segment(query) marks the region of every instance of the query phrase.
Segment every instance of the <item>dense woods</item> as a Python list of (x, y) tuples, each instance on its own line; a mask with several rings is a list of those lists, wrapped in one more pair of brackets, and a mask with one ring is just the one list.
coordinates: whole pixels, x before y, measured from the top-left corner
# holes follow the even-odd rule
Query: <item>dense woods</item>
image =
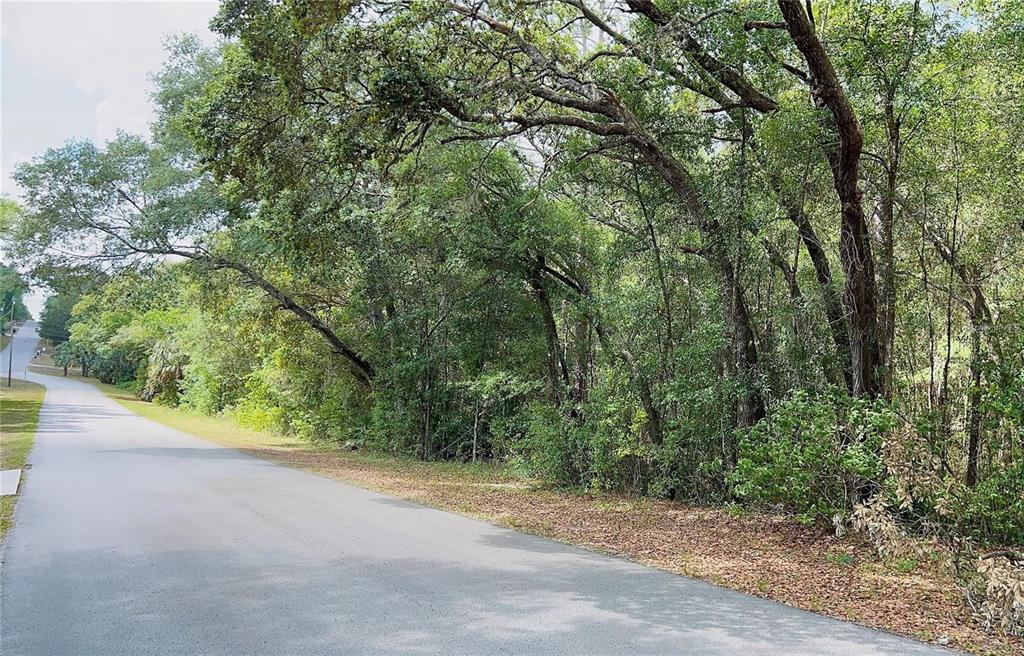
[(849, 521), (873, 535), (926, 535), (973, 545), (1024, 544), (1024, 4), (1017, 2), (924, 3), (901, 0), (811, 2), (726, 0), (619, 1), (274, 3), (261, 0), (227, 0), (213, 24), (225, 43), (212, 49), (187, 36), (173, 42), (153, 99), (159, 116), (150, 135), (122, 135), (107, 144), (72, 142), (41, 155), (16, 171), (26, 199), (9, 232), (11, 248), (34, 263), (34, 276), (55, 290), (46, 312), (69, 319), (57, 359), (135, 388), (142, 397), (324, 441), (440, 459), (496, 459), (562, 485), (621, 490), (688, 501), (758, 505), (844, 530)]

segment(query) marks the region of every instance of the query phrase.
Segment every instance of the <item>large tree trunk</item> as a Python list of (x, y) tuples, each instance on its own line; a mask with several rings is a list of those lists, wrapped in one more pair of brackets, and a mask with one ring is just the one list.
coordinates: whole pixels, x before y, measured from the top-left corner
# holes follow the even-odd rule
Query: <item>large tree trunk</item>
[(846, 96), (830, 59), (816, 33), (815, 27), (799, 0), (777, 0), (793, 42), (808, 64), (812, 94), (817, 105), (830, 111), (835, 132), (838, 137), (838, 148), (827, 152), (835, 189), (840, 205), (840, 256), (845, 276), (843, 297), (849, 321), (852, 380), (851, 388), (854, 395), (876, 397), (880, 392), (878, 366), (880, 362), (874, 264), (859, 183), (859, 166), (863, 143), (863, 134), (852, 106)]

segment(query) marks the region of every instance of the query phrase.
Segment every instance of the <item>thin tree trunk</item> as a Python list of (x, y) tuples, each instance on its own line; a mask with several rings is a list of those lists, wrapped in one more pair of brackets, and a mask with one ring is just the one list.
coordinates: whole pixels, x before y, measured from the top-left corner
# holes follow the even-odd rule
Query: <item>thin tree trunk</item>
[(667, 353), (671, 351), (675, 343), (673, 323), (673, 312), (670, 293), (664, 269), (663, 259), (660, 246), (655, 227), (647, 207), (643, 199), (637, 167), (633, 166), (633, 172), (637, 197), (644, 220), (646, 229), (651, 245), (656, 274), (662, 299), (666, 335), (664, 352)]
[(896, 297), (894, 240), (895, 196), (897, 192), (897, 171), (899, 156), (898, 132), (899, 128), (894, 118), (888, 117), (893, 126), (889, 129), (896, 132), (895, 136), (890, 136), (890, 160), (886, 170), (886, 181), (880, 208), (881, 236), (882, 246), (880, 278), (881, 282), (880, 347), (881, 389), (886, 396), (891, 394), (892, 368), (892, 353), (895, 336), (895, 317)]
[(478, 436), (479, 422), (480, 414), (479, 405), (477, 404), (474, 408), (473, 440), (472, 445), (472, 461), (474, 464), (477, 460)]
[(547, 375), (551, 400), (556, 407), (562, 407), (562, 390), (568, 389), (570, 382), (564, 354), (559, 336), (549, 295), (541, 275), (542, 268), (545, 266), (543, 257), (539, 257), (528, 277), (528, 282), (540, 309), (547, 349)]
[(782, 274), (787, 286), (791, 300), (796, 301), (800, 301), (803, 295), (797, 279), (795, 267), (790, 265), (774, 245), (766, 238), (761, 240), (763, 246), (771, 264), (777, 267)]
[[(629, 369), (631, 381), (637, 386), (638, 394), (647, 417), (647, 428), (652, 444), (662, 444), (664, 437), (664, 423), (663, 414), (656, 403), (650, 379), (643, 373), (634, 356), (626, 349), (617, 347), (613, 342), (612, 331), (602, 323), (601, 319), (593, 314), (592, 309), (588, 306), (586, 311), (602, 348), (624, 364)], [(541, 270), (582, 297), (592, 301), (589, 285), (584, 281), (576, 280), (554, 269), (545, 265)]]
[(893, 352), (895, 336), (895, 322), (897, 301), (895, 275), (894, 229), (897, 188), (903, 149), (902, 118), (896, 114), (895, 101), (898, 88), (908, 76), (915, 49), (915, 40), (917, 33), (917, 21), (920, 9), (920, 0), (915, 0), (910, 17), (910, 37), (901, 65), (886, 83), (886, 92), (883, 104), (887, 141), (887, 155), (885, 167), (885, 183), (881, 205), (881, 238), (882, 244), (881, 267), (880, 359), (881, 379), (880, 386), (882, 394), (888, 398), (891, 394), (893, 371)]
[(969, 488), (975, 486), (978, 480), (978, 463), (982, 429), (981, 393), (982, 373), (981, 339), (982, 325), (982, 316), (979, 304), (976, 296), (974, 311), (972, 315), (971, 336), (970, 387), (968, 394), (968, 438), (965, 483)]
[(828, 257), (812, 224), (810, 218), (802, 207), (789, 202), (787, 206), (787, 215), (796, 228), (806, 251), (811, 260), (822, 298), (831, 336), (841, 368), (842, 377), (848, 390), (852, 391), (853, 385), (852, 359), (848, 321), (842, 305), (842, 298), (834, 281)]
[(742, 285), (728, 252), (726, 232), (715, 218), (711, 217), (697, 195), (696, 188), (689, 174), (673, 159), (667, 156), (649, 136), (638, 136), (635, 142), (641, 154), (679, 196), (689, 212), (696, 220), (704, 237), (705, 245), (700, 252), (718, 272), (722, 282), (723, 312), (729, 331), (732, 345), (731, 354), (735, 368), (742, 381), (744, 391), (738, 403), (738, 422), (741, 427), (750, 427), (765, 416), (765, 403), (754, 381), (758, 366), (758, 352)]
[[(978, 480), (979, 451), (983, 435), (981, 400), (981, 389), (983, 370), (982, 337), (986, 327), (992, 324), (992, 316), (982, 288), (981, 274), (976, 267), (969, 266), (956, 258), (956, 251), (934, 230), (922, 223), (922, 229), (933, 245), (936, 251), (972, 294), (967, 309), (971, 324), (971, 353), (969, 366), (970, 388), (968, 393), (967, 422), (968, 439), (966, 461), (965, 483), (969, 486), (975, 486)], [(993, 347), (998, 354), (999, 350), (998, 341), (993, 339)]]

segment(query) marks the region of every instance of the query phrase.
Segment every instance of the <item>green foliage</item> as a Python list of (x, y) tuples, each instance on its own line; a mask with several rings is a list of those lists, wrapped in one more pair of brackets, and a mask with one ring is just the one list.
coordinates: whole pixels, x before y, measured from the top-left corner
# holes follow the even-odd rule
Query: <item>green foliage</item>
[(0, 328), (7, 330), (7, 324), (10, 320), (19, 321), (30, 318), (30, 314), (25, 305), (23, 299), (24, 294), (28, 290), (28, 286), (23, 278), (14, 268), (0, 264)]
[(829, 521), (836, 515), (843, 516), (850, 510), (855, 499), (854, 489), (866, 483), (879, 483), (883, 472), (880, 454), (882, 442), (896, 424), (895, 412), (881, 401), (875, 402), (852, 398), (837, 389), (815, 395), (799, 390), (774, 406), (768, 418), (748, 431), (740, 438), (740, 453), (736, 469), (731, 474), (736, 494), (746, 501), (776, 507), (807, 519)]
[[(158, 402), (231, 417), (250, 427), (435, 460), (504, 459), (531, 476), (582, 489), (613, 489), (695, 502), (781, 509), (811, 523), (841, 515), (877, 491), (902, 531), (938, 526), (986, 541), (1015, 541), (1024, 427), (1024, 232), (1018, 207), (1024, 176), (1021, 46), (1016, 9), (979, 1), (970, 8), (895, 1), (831, 3), (818, 32), (864, 135), (857, 180), (867, 217), (875, 280), (863, 290), (868, 321), (851, 327), (856, 292), (843, 294), (850, 250), (840, 247), (840, 210), (832, 177), (834, 125), (809, 94), (805, 61), (786, 29), (746, 29), (748, 21), (779, 21), (776, 5), (746, 1), (658, 3), (681, 31), (658, 29), (643, 13), (609, 5), (604, 28), (571, 3), (553, 12), (533, 3), (483, 2), (472, 16), (438, 3), (280, 3), (228, 0), (213, 23), (228, 42), (210, 49), (188, 36), (171, 42), (168, 63), (155, 77), (156, 121), (148, 138), (121, 134), (107, 143), (69, 142), (17, 169), (26, 207), (0, 206), (4, 244), (32, 277), (55, 290), (42, 316), (42, 334), (63, 343), (56, 357)], [(880, 402), (852, 396), (850, 332), (880, 344)], [(0, 291), (22, 288), (3, 268)]]
[(918, 559), (912, 558), (906, 558), (897, 560), (893, 563), (893, 567), (900, 572), (907, 573), (914, 571), (919, 566), (920, 562)]
[(961, 507), (956, 509), (956, 520), (963, 532), (970, 534), (982, 542), (1000, 545), (1024, 545), (1024, 461), (1020, 461), (1000, 470), (984, 480), (975, 488), (967, 492), (966, 498)]
[(56, 342), (65, 342), (70, 336), (68, 325), (70, 321), (73, 308), (78, 299), (73, 296), (65, 294), (56, 294), (47, 297), (40, 318), (38, 330), (41, 337)]
[(524, 411), (524, 436), (512, 448), (513, 458), (527, 473), (551, 480), (576, 484), (591, 480), (591, 448), (586, 434), (570, 421), (548, 406), (537, 404)]
[(825, 559), (834, 564), (840, 565), (848, 567), (855, 565), (855, 557), (849, 554), (843, 553), (827, 553)]

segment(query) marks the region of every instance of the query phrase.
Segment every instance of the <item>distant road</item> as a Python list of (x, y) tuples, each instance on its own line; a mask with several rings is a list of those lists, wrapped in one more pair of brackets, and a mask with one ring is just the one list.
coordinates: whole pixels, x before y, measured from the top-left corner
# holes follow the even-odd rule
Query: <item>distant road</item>
[(26, 369), (33, 358), (39, 342), (37, 323), (33, 321), (23, 322), (11, 341), (0, 353), (0, 374), (2, 374), (2, 384), (6, 386), (9, 362), (10, 350), (14, 349), (12, 365), (12, 373), (14, 378), (24, 378)]
[[(187, 436), (130, 413), (87, 384), (70, 379), (29, 374), (48, 388), (21, 500), (3, 552), (0, 652), (5, 656), (226, 655), (540, 655), (865, 656), (948, 655), (952, 652), (794, 609), (699, 582), (407, 502), (264, 461)], [(35, 326), (27, 323), (14, 341), (16, 367), (22, 370), (34, 351)]]

